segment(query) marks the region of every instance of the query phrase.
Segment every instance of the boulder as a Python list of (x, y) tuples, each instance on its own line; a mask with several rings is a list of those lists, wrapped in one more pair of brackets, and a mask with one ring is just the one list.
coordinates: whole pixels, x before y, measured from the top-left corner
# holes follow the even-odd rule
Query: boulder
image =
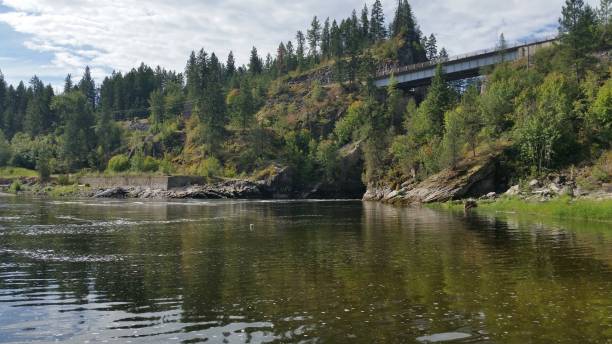
[(520, 193), (520, 187), (519, 185), (515, 185), (513, 186), (505, 192), (506, 195), (511, 196), (518, 196)]
[(541, 185), (541, 184), (538, 179), (534, 179), (530, 181), (529, 184), (528, 184), (531, 189), (539, 188)]
[(120, 187), (115, 187), (117, 188), (106, 189), (108, 190), (103, 190), (99, 192), (94, 195), (94, 198), (123, 198), (127, 197), (128, 193), (129, 192), (125, 189)]

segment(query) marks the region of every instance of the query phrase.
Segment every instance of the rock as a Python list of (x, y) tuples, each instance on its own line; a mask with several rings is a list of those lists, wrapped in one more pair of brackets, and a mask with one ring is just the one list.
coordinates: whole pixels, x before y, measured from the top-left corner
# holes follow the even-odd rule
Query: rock
[(536, 179), (534, 179), (530, 181), (528, 185), (529, 185), (529, 187), (533, 189), (538, 188), (541, 186), (540, 182)]
[(550, 183), (548, 187), (549, 190), (554, 193), (559, 194), (561, 192), (561, 188), (555, 183)]
[(99, 192), (94, 195), (94, 198), (125, 198), (129, 192), (125, 189), (120, 187), (116, 187)]
[(485, 196), (486, 199), (493, 199), (497, 198), (497, 193), (495, 192), (491, 192), (486, 195)]
[(478, 207), (478, 203), (473, 199), (469, 199), (464, 202), (464, 209), (465, 211), (469, 211), (471, 209)]
[(505, 194), (509, 196), (518, 196), (520, 193), (520, 187), (519, 185), (515, 185), (508, 189)]

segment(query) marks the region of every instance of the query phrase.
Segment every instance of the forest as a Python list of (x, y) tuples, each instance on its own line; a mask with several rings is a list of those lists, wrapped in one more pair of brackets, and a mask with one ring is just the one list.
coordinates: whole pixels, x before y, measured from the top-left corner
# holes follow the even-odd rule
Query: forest
[[(343, 177), (338, 165), (343, 146), (358, 144), (363, 153), (363, 183), (396, 183), (422, 179), (445, 169), (453, 169), (460, 161), (502, 148), (511, 152), (511, 165), (517, 180), (573, 166), (593, 166), (593, 178), (608, 183), (612, 177), (612, 89), (610, 55), (612, 40), (610, 0), (602, 0), (596, 9), (579, 0), (566, 0), (560, 15), (558, 39), (554, 46), (538, 52), (533, 61), (504, 62), (480, 77), (462, 82), (446, 82), (441, 64), (427, 90), (402, 90), (395, 84), (380, 90), (372, 84), (380, 65), (404, 65), (428, 61), (444, 61), (449, 54), (439, 46), (435, 35), (422, 33), (408, 0), (399, 0), (393, 17), (388, 24), (379, 0), (339, 21), (314, 17), (309, 28), (297, 32), (293, 40), (280, 43), (275, 55), (261, 56), (254, 46), (247, 65), (238, 66), (232, 52), (224, 59), (203, 49), (191, 52), (183, 73), (143, 64), (126, 73), (114, 72), (97, 85), (87, 66), (80, 81), (68, 75), (62, 92), (58, 92), (35, 76), (26, 84), (7, 85), (0, 72), (0, 165), (36, 170), (43, 181), (52, 175), (145, 173), (198, 175), (210, 178), (246, 178), (263, 173), (272, 163), (290, 166), (299, 172), (300, 183), (319, 178), (332, 182)], [(507, 44), (502, 34), (497, 46)]]

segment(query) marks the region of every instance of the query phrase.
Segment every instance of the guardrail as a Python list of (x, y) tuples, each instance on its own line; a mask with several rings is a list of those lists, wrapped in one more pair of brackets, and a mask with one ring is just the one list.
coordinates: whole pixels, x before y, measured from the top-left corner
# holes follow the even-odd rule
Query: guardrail
[(438, 59), (409, 65), (394, 67), (385, 67), (377, 72), (377, 78), (387, 77), (393, 74), (400, 74), (408, 72), (416, 71), (430, 67), (435, 66), (440, 63), (447, 63), (467, 59), (473, 57), (495, 53), (504, 52), (529, 46), (553, 41), (557, 40), (557, 36), (548, 36), (543, 38), (535, 39), (531, 41), (519, 42), (508, 45), (502, 49), (498, 47), (485, 49), (480, 50), (454, 56), (444, 59)]

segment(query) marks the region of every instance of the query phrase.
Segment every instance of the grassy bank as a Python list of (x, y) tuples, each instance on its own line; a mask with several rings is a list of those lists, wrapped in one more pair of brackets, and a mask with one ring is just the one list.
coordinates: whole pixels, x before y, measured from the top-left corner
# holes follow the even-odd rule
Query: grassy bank
[[(482, 201), (478, 203), (477, 211), (506, 212), (561, 218), (565, 218), (580, 219), (590, 221), (612, 221), (612, 200), (572, 199), (568, 197), (563, 197), (544, 202), (522, 200), (517, 198), (504, 198), (493, 201)], [(450, 203), (430, 205), (430, 207), (456, 210), (463, 209), (463, 204), (454, 202), (448, 202)]]
[(25, 177), (29, 178), (32, 177), (37, 177), (38, 175), (36, 171), (23, 168), (19, 167), (15, 167), (8, 166), (4, 167), (0, 167), (0, 178), (3, 179), (11, 179)]

